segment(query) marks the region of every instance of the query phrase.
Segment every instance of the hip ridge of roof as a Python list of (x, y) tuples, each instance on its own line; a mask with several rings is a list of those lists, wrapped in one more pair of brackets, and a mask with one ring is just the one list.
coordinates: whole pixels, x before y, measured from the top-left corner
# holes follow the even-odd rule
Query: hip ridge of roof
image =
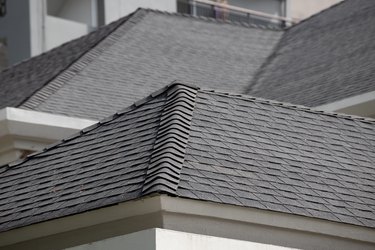
[(175, 82), (167, 87), (167, 96), (160, 120), (159, 127), (148, 167), (145, 180), (141, 194), (146, 195), (152, 193), (167, 193), (175, 196), (180, 179), (180, 175), (185, 155), (186, 146), (188, 142), (192, 117), (195, 105), (195, 99), (198, 91), (197, 87), (186, 85)]

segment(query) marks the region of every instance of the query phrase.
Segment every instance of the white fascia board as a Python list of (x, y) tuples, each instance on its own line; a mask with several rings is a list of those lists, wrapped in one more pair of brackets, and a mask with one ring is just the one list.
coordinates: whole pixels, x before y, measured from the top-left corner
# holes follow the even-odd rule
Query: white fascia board
[(371, 91), (373, 92), (369, 92), (355, 96), (347, 98), (334, 102), (322, 105), (315, 107), (315, 109), (319, 110), (330, 111), (334, 111), (339, 112), (351, 109), (357, 106), (364, 105), (374, 105), (375, 101), (375, 91)]
[[(38, 223), (33, 225), (23, 227), (0, 233), (0, 247), (24, 241), (47, 237), (66, 232), (73, 231), (79, 234), (79, 230), (96, 225), (103, 225), (128, 218), (139, 216), (144, 219), (146, 215), (153, 215), (160, 223), (156, 227), (173, 230), (190, 232), (186, 230), (190, 225), (193, 230), (189, 233), (194, 233), (243, 240), (235, 236), (230, 233), (243, 233), (241, 232), (227, 232), (231, 229), (226, 228), (224, 221), (230, 222), (236, 225), (251, 225), (256, 227), (261, 232), (266, 227), (288, 232), (302, 232), (308, 235), (312, 235), (324, 237), (328, 236), (335, 239), (344, 239), (356, 242), (364, 242), (367, 244), (375, 245), (375, 229), (342, 223), (296, 215), (265, 210), (196, 200), (173, 197), (165, 195), (158, 195), (138, 200), (125, 202), (119, 204), (74, 215)], [(205, 218), (216, 224), (225, 235), (215, 235), (214, 229), (204, 224)], [(130, 227), (128, 232), (140, 230), (131, 230), (132, 225), (125, 224)], [(198, 227), (204, 228), (203, 231), (194, 230)], [(169, 223), (173, 220), (184, 223)], [(199, 218), (198, 222), (193, 218)]]
[(8, 135), (20, 137), (26, 137), (40, 139), (41, 141), (46, 140), (53, 141), (61, 139), (85, 128), (97, 122), (97, 121), (79, 118), (67, 117), (67, 116), (51, 114), (42, 112), (26, 110), (22, 109), (8, 107), (0, 110), (0, 138)]
[(358, 241), (368, 242), (374, 244), (375, 242), (375, 231), (374, 229), (342, 223), (335, 222), (309, 217), (283, 213), (260, 209), (222, 204), (211, 202), (204, 202), (197, 200), (179, 198), (163, 195), (159, 198), (161, 199), (162, 210), (167, 214), (174, 214), (198, 216), (202, 218), (206, 217), (215, 218), (219, 220), (225, 220), (236, 221), (239, 223), (247, 223), (272, 227), (282, 228), (286, 230), (295, 230), (310, 233), (343, 238)]

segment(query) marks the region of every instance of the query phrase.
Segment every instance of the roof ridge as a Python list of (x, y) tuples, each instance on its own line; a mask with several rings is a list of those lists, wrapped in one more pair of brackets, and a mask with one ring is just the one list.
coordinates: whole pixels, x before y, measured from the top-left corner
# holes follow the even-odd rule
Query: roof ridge
[[(91, 62), (98, 56), (102, 53), (104, 49), (116, 42), (118, 37), (113, 35), (120, 29), (118, 28), (124, 27), (123, 33), (124, 32), (130, 29), (142, 19), (146, 15), (145, 11), (140, 9), (112, 23), (119, 22), (116, 27), (91, 47), (87, 50), (79, 57), (71, 63), (59, 73), (53, 77), (40, 88), (36, 91), (19, 105), (19, 107), (31, 109), (35, 108), (43, 102), (51, 95), (61, 88), (65, 84), (76, 75)], [(108, 24), (104, 26), (111, 25)], [(68, 43), (72, 41), (66, 42)]]
[[(152, 93), (148, 96), (142, 99), (135, 102), (131, 105), (103, 119), (98, 122), (83, 129), (69, 136), (47, 146), (40, 151), (35, 152), (22, 159), (17, 160), (7, 164), (0, 166), (0, 171), (4, 168), (7, 169), (11, 167), (14, 167), (39, 155), (50, 149), (57, 147), (61, 144), (65, 142), (73, 140), (79, 136), (89, 132), (103, 124), (105, 124), (112, 121), (118, 117), (132, 111), (158, 96), (164, 93), (178, 83), (173, 82), (172, 83)], [(181, 85), (185, 86), (185, 88), (198, 88), (188, 84), (183, 84), (179, 83)]]
[(199, 88), (194, 86), (174, 82), (168, 87), (165, 105), (160, 118), (160, 124), (149, 163), (144, 184), (142, 190), (142, 194), (145, 195), (155, 192), (165, 192), (175, 196), (180, 179), (180, 175), (185, 156), (185, 151), (190, 132), (190, 126), (195, 105), (195, 99)]
[(239, 26), (247, 28), (252, 28), (265, 30), (274, 31), (285, 31), (285, 29), (283, 28), (277, 28), (276, 26), (272, 26), (256, 24), (251, 24), (244, 22), (228, 20), (221, 20), (210, 17), (199, 16), (195, 16), (191, 14), (172, 12), (153, 9), (147, 8), (138, 8), (141, 10), (145, 10), (149, 12), (166, 15), (174, 16), (178, 17), (182, 17), (200, 20), (202, 21), (215, 23), (220, 24), (227, 24), (235, 26)]
[(327, 8), (323, 9), (316, 13), (306, 18), (301, 20), (301, 21), (296, 24), (286, 28), (285, 31), (292, 29), (294, 27), (296, 27), (308, 21), (313, 18), (314, 18), (319, 15), (323, 14), (323, 13), (336, 7), (339, 5), (344, 4), (342, 3), (347, 2), (347, 0), (343, 0), (341, 1), (336, 3), (332, 5)]
[(228, 92), (214, 90), (208, 89), (202, 89), (201, 91), (214, 94), (223, 96), (227, 96), (241, 99), (250, 101), (269, 105), (282, 107), (295, 110), (303, 111), (315, 114), (319, 114), (328, 116), (333, 117), (353, 120), (368, 123), (375, 124), (375, 120), (374, 118), (351, 115), (320, 110), (310, 107), (283, 102), (256, 97), (248, 95), (232, 93)]

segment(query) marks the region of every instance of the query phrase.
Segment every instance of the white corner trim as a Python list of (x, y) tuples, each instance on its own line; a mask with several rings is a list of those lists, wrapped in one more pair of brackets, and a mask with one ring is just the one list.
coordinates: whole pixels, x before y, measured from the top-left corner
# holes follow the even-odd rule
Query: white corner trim
[(0, 166), (19, 159), (19, 157), (24, 156), (24, 152), (33, 152), (41, 150), (48, 145), (71, 135), (97, 122), (92, 120), (70, 117), (16, 108), (7, 107), (0, 110)]
[(315, 107), (315, 109), (327, 111), (338, 111), (347, 109), (352, 107), (355, 106), (371, 102), (375, 102), (375, 91), (371, 91), (373, 92), (369, 92), (351, 97), (347, 98), (334, 102), (322, 105)]
[(26, 136), (37, 138), (53, 140), (58, 140), (93, 124), (97, 122), (97, 121), (85, 119), (69, 117), (61, 115), (58, 115), (35, 111), (26, 110), (17, 108), (7, 107), (0, 110), (0, 125), (2, 129), (0, 131), (0, 137), (7, 135)]

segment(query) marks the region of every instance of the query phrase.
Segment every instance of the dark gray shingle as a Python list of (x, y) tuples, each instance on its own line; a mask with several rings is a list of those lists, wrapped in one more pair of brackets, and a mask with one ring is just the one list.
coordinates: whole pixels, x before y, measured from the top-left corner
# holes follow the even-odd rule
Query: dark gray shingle
[(369, 0), (347, 0), (294, 26), (285, 31), (276, 49), (257, 74), (255, 78), (249, 86), (246, 93), (255, 96), (313, 107), (329, 103), (375, 90), (375, 47), (374, 43), (375, 37), (375, 1)]
[(375, 120), (313, 111), (305, 107), (295, 106), (244, 96), (213, 92), (186, 85), (172, 84), (149, 97), (68, 139), (58, 143), (20, 163), (16, 163), (0, 168), (0, 230), (6, 230), (146, 196), (150, 193), (165, 193), (181, 197), (270, 210), (374, 228), (375, 224)]
[(0, 86), (3, 90), (0, 94), (0, 107), (11, 106), (76, 117), (101, 119), (164, 86), (166, 82), (171, 82), (177, 79), (194, 83), (202, 83), (203, 87), (243, 92), (255, 72), (271, 52), (281, 35), (281, 31), (251, 27), (237, 23), (223, 22), (205, 18), (200, 18), (140, 9), (129, 18), (104, 27), (98, 31), (9, 69), (0, 75)]
[(88, 51), (95, 47), (98, 43), (112, 32), (120, 25), (126, 21), (131, 16), (127, 16), (106, 26), (101, 27), (98, 30), (87, 35), (64, 44), (43, 54), (31, 58), (15, 65), (0, 72), (0, 109), (6, 107), (16, 107), (20, 105), (33, 95), (33, 94), (41, 89), (58, 75), (78, 60)]

